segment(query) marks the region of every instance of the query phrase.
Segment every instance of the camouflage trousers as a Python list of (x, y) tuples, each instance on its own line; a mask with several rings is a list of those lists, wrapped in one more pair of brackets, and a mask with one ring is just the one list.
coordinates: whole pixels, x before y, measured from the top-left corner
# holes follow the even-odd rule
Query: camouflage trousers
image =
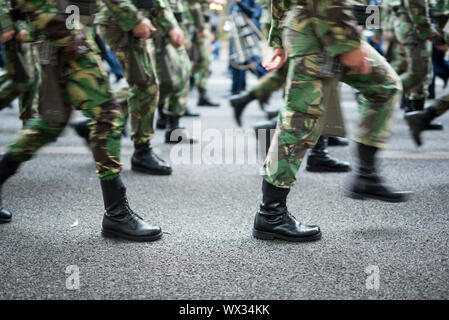
[(175, 49), (165, 38), (163, 45), (165, 50), (158, 51), (161, 48), (156, 48), (156, 68), (160, 84), (160, 91), (159, 102), (165, 115), (170, 116), (183, 116), (186, 109), (190, 87), (191, 63), (187, 52), (184, 46)]
[(201, 91), (207, 91), (208, 85), (208, 80), (211, 74), (210, 66), (212, 62), (211, 45), (211, 35), (208, 33), (206, 37), (198, 39), (192, 43), (197, 52), (197, 57), (196, 61), (193, 61), (192, 73), (194, 77), (197, 88)]
[(287, 79), (288, 67), (287, 63), (279, 69), (268, 73), (261, 78), (255, 86), (251, 90), (259, 101), (266, 102), (270, 97), (272, 93), (277, 91), (284, 87)]
[[(80, 110), (84, 116), (92, 119), (89, 124), (90, 132), (89, 142), (95, 162), (97, 175), (102, 180), (112, 180), (119, 176), (122, 165), (120, 161), (121, 135), (124, 120), (119, 106), (109, 88), (107, 74), (103, 68), (101, 59), (94, 50), (86, 53), (76, 61), (61, 56), (57, 57), (56, 63), (42, 65), (42, 84), (40, 89), (39, 110), (39, 117), (28, 121), (16, 140), (10, 145), (8, 151), (16, 161), (24, 162), (32, 158), (40, 148), (47, 144), (55, 141), (65, 128), (70, 118), (73, 108)], [(95, 43), (90, 41), (91, 48), (95, 48)]]
[[(154, 137), (154, 117), (159, 99), (159, 87), (153, 62), (151, 61), (150, 48), (148, 42), (140, 40), (134, 39), (131, 45), (127, 40), (128, 34), (117, 27), (103, 24), (100, 28), (101, 33), (107, 43), (115, 54), (125, 75), (130, 87), (128, 91), (128, 104), (122, 109), (125, 115), (130, 115), (131, 131), (131, 138), (135, 145), (146, 143)], [(132, 47), (134, 52), (129, 49)]]
[(3, 51), (6, 62), (6, 74), (0, 75), (0, 110), (8, 106), (11, 102), (17, 98), (19, 98), (19, 105), (20, 119), (25, 122), (29, 119), (37, 115), (37, 100), (40, 78), (40, 71), (34, 46), (29, 43), (22, 44), (21, 49), (29, 76), (27, 79), (16, 74), (18, 73), (15, 67), (17, 60), (15, 42), (10, 41), (3, 44)]
[[(262, 172), (266, 180), (277, 187), (290, 188), (295, 183), (297, 174), (307, 150), (315, 145), (321, 133), (322, 118), (326, 113), (326, 101), (324, 101), (323, 89), (329, 79), (322, 78), (313, 67), (319, 60), (319, 56), (303, 56), (289, 58), (288, 81), (287, 79), (285, 104), (280, 112), (278, 124)], [(364, 75), (345, 70), (340, 80), (357, 89), (361, 94), (359, 109), (360, 119), (357, 142), (370, 146), (381, 148), (385, 147), (389, 135), (392, 122), (392, 113), (401, 92), (401, 84), (398, 76), (382, 56), (373, 48), (366, 44), (372, 61), (372, 74)]]
[(405, 72), (400, 75), (403, 87), (404, 93), (409, 100), (421, 100), (427, 98), (427, 89), (431, 81), (433, 73), (431, 59), (431, 41), (424, 41), (411, 44), (404, 45), (406, 62), (407, 68)]

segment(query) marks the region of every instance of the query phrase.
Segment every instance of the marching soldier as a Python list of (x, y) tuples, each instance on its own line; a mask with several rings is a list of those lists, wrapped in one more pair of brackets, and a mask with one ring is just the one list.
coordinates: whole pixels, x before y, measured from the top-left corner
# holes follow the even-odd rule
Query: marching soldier
[[(422, 145), (421, 132), (428, 129), (434, 119), (444, 114), (449, 108), (449, 94), (437, 99), (435, 103), (421, 111), (415, 111), (407, 113), (405, 117), (408, 122), (412, 135), (413, 139), (418, 146)], [(445, 28), (449, 21), (449, 2), (440, 0), (435, 7), (434, 15), (437, 23), (438, 31), (444, 36), (437, 40), (437, 45), (448, 48), (449, 40), (449, 34)]]
[(157, 30), (155, 38), (156, 66), (158, 77), (160, 84), (160, 96), (158, 109), (161, 114), (157, 124), (165, 123), (165, 143), (176, 143), (180, 142), (187, 143), (193, 143), (197, 140), (189, 137), (187, 132), (180, 127), (180, 118), (185, 115), (190, 87), (191, 63), (186, 48), (190, 43), (185, 40), (188, 38), (188, 31), (184, 13), (186, 10), (184, 1), (180, 0), (169, 0), (170, 7), (178, 24), (179, 33), (182, 34), (182, 43), (175, 43), (161, 30)]
[[(254, 100), (258, 100), (262, 106), (267, 103), (272, 93), (284, 88), (287, 80), (288, 66), (287, 62), (280, 68), (268, 73), (260, 79), (252, 89), (246, 92), (231, 98), (230, 102), (234, 110), (234, 116), (239, 126), (241, 126), (241, 116), (244, 110), (249, 103)], [(330, 156), (327, 149), (329, 137), (322, 136), (311, 150), (307, 159), (307, 165), (306, 170), (313, 172), (347, 172), (351, 170), (351, 165), (347, 162), (341, 161)], [(339, 98), (339, 86), (337, 81), (333, 81), (325, 90), (333, 93), (333, 99), (330, 100), (329, 103), (338, 115), (337, 119), (343, 119)], [(254, 127), (256, 131), (256, 136), (259, 137), (258, 130), (274, 130), (276, 127), (276, 119), (259, 124)], [(269, 11), (271, 17), (270, 5), (270, 1), (259, 1), (260, 6)], [(278, 116), (278, 111), (273, 115), (267, 112), (267, 115), (272, 118)], [(339, 143), (339, 137), (331, 136)], [(344, 124), (340, 124), (339, 127), (344, 127)], [(345, 144), (344, 139), (340, 144)]]
[(210, 20), (210, 11), (209, 4), (213, 0), (189, 1), (189, 9), (194, 20), (195, 31), (193, 41), (193, 47), (194, 55), (192, 71), (195, 85), (197, 87), (199, 94), (198, 107), (218, 107), (219, 104), (211, 100), (207, 93), (208, 89), (208, 85), (207, 83), (211, 73), (210, 67), (212, 62), (211, 47), (211, 30), (209, 22)]
[(281, 109), (279, 123), (263, 168), (263, 199), (255, 218), (253, 233), (255, 237), (263, 239), (280, 239), (288, 241), (309, 241), (321, 239), (320, 227), (306, 225), (297, 221), (295, 217), (288, 212), (286, 204), (288, 194), (295, 182), (297, 173), (307, 149), (315, 145), (320, 135), (321, 117), (327, 112), (323, 103), (323, 88), (327, 79), (339, 76), (341, 80), (359, 90), (362, 96), (359, 107), (361, 119), (357, 144), (359, 163), (352, 181), (346, 188), (347, 195), (356, 198), (370, 198), (394, 202), (405, 201), (405, 193), (394, 191), (384, 185), (376, 170), (376, 154), (379, 149), (384, 147), (388, 139), (392, 112), (401, 91), (401, 84), (397, 75), (380, 54), (361, 39), (355, 20), (345, 0), (272, 0), (272, 14), (273, 20), (270, 35), (270, 44), (275, 47), (275, 52), (269, 62), (265, 65), (268, 70), (279, 69), (288, 59), (289, 65), (286, 93), (286, 105)]
[[(159, 100), (159, 87), (154, 63), (151, 60), (148, 42), (134, 37), (120, 20), (116, 13), (107, 6), (102, 6), (99, 18), (100, 33), (115, 54), (124, 72), (130, 87), (128, 93), (127, 106), (124, 111), (125, 115), (130, 114), (131, 128), (131, 138), (134, 143), (135, 150), (131, 160), (131, 167), (133, 171), (157, 175), (169, 175), (173, 172), (170, 165), (154, 153), (149, 141), (154, 137), (154, 116)], [(139, 18), (149, 17), (154, 25), (151, 30), (155, 32), (157, 28), (170, 35), (173, 42), (182, 44), (183, 38), (182, 31), (177, 27), (177, 23), (172, 13), (167, 6), (164, 0), (145, 0), (139, 1), (133, 0), (137, 7)], [(84, 138), (88, 135), (87, 121), (78, 121), (73, 124), (76, 131)], [(81, 2), (95, 3), (96, 0), (77, 0)], [(66, 1), (75, 4), (75, 0)], [(93, 15), (86, 15), (87, 19)]]
[[(393, 23), (394, 35), (397, 40), (404, 48), (407, 65), (407, 71), (401, 75), (401, 79), (405, 97), (405, 112), (420, 111), (424, 109), (429, 81), (432, 70), (431, 59), (431, 40), (440, 36), (431, 23), (430, 19), (429, 0), (388, 0), (388, 5), (394, 16)], [(442, 130), (442, 125), (437, 123), (433, 123), (428, 126), (428, 130)]]
[[(106, 212), (103, 217), (102, 232), (105, 236), (112, 236), (137, 241), (152, 241), (161, 238), (162, 234), (160, 227), (153, 227), (148, 224), (130, 208), (126, 195), (126, 189), (120, 177), (122, 164), (120, 160), (121, 134), (123, 126), (123, 118), (120, 107), (109, 89), (106, 73), (101, 66), (101, 60), (97, 54), (98, 50), (89, 32), (79, 28), (72, 29), (66, 28), (67, 14), (57, 9), (52, 0), (18, 0), (13, 9), (21, 9), (26, 15), (30, 22), (45, 39), (39, 50), (42, 73), (42, 84), (40, 90), (40, 118), (30, 120), (14, 142), (8, 148), (7, 152), (0, 161), (0, 190), (9, 178), (14, 175), (23, 162), (30, 160), (41, 147), (56, 140), (66, 126), (72, 112), (72, 107), (78, 109), (87, 117), (91, 118), (89, 125), (90, 131), (89, 142), (95, 161), (98, 176), (100, 180)], [(115, 15), (123, 28), (132, 32), (134, 36), (143, 40), (148, 39), (154, 29), (150, 22), (142, 16), (134, 5), (127, 0), (105, 0), (106, 5)]]
[(0, 110), (9, 106), (12, 101), (19, 97), (20, 118), (24, 124), (28, 120), (37, 115), (37, 94), (40, 80), (38, 63), (34, 46), (30, 42), (31, 38), (28, 31), (29, 27), (20, 15), (17, 10), (11, 10), (10, 1), (0, 0), (0, 30), (1, 40), (6, 61), (6, 74), (0, 75)]

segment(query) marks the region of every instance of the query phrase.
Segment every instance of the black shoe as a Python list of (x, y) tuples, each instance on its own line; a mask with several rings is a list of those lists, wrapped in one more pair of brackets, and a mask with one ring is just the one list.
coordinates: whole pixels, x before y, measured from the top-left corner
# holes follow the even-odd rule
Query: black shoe
[(147, 223), (139, 216), (133, 212), (129, 205), (126, 195), (126, 189), (123, 184), (120, 177), (113, 180), (107, 181), (101, 181), (104, 202), (106, 211), (103, 218), (102, 227), (102, 233), (104, 236), (121, 238), (133, 241), (154, 241), (160, 239), (162, 236), (161, 228), (156, 226), (152, 226)]
[(211, 100), (208, 96), (206, 91), (201, 91), (200, 89), (199, 93), (199, 97), (198, 106), (201, 107), (218, 107), (221, 105), (218, 103), (216, 103)]
[(10, 212), (3, 208), (2, 203), (1, 186), (0, 184), (0, 224), (7, 223), (11, 222), (12, 218), (12, 214)]
[(8, 223), (11, 222), (12, 218), (12, 214), (8, 211), (4, 209), (3, 208), (1, 205), (1, 200), (0, 203), (0, 224)]
[(375, 155), (378, 150), (378, 148), (357, 143), (359, 160), (359, 166), (356, 172), (353, 176), (350, 182), (345, 185), (345, 195), (354, 199), (372, 199), (390, 202), (405, 202), (410, 192), (396, 191), (384, 185), (381, 178), (376, 174), (375, 163)]
[(244, 110), (250, 102), (251, 102), (256, 99), (255, 95), (254, 95), (253, 91), (248, 91), (230, 98), (230, 103), (234, 110), (234, 117), (236, 121), (239, 126), (243, 126), (242, 125), (241, 117)]
[(429, 126), (434, 118), (436, 117), (434, 113), (428, 108), (423, 111), (417, 111), (409, 112), (405, 114), (405, 118), (408, 123), (414, 142), (419, 146), (422, 146), (421, 132), (426, 130)]
[(351, 167), (350, 163), (341, 161), (330, 156), (326, 148), (326, 138), (320, 137), (317, 143), (311, 150), (308, 157), (306, 170), (310, 172), (347, 172), (351, 171)]
[(277, 188), (264, 180), (262, 188), (263, 194), (263, 200), (255, 217), (253, 232), (255, 238), (266, 240), (272, 240), (277, 239), (294, 242), (314, 241), (321, 239), (321, 232), (319, 227), (306, 225), (297, 221), (295, 217), (288, 212), (286, 204), (286, 199), (290, 189)]
[(183, 116), (184, 117), (200, 117), (200, 114), (198, 113), (196, 113), (192, 111), (188, 108), (187, 107)]
[(161, 117), (159, 114), (158, 120), (156, 122), (156, 128), (160, 130), (164, 130), (166, 127), (166, 121), (165, 116)]
[(131, 160), (131, 167), (133, 171), (135, 171), (155, 175), (169, 175), (172, 173), (172, 169), (170, 165), (155, 154), (152, 149), (149, 142), (141, 145), (135, 145), (135, 150)]
[[(411, 112), (418, 111), (424, 111), (425, 102), (424, 98), (420, 100), (410, 100), (408, 106), (405, 111), (406, 111), (405, 116), (409, 113)], [(426, 123), (425, 126), (422, 126), (422, 131), (440, 131), (444, 129), (443, 124), (440, 122), (432, 122), (433, 119), (432, 119)]]
[(277, 118), (279, 114), (279, 110), (265, 110), (265, 112), (267, 120), (271, 120)]
[(397, 191), (383, 184), (382, 179), (375, 174), (367, 174), (357, 173), (352, 177), (352, 181), (346, 186), (345, 195), (353, 199), (372, 199), (379, 200), (387, 202), (404, 202), (408, 200), (408, 195), (410, 195), (410, 192)]
[(179, 117), (168, 117), (168, 123), (167, 128), (165, 134), (165, 143), (172, 144), (184, 143), (193, 144), (197, 142), (197, 140), (193, 138), (191, 138), (187, 131), (182, 127), (179, 124)]
[(12, 214), (3, 207), (2, 202), (2, 197), (1, 193), (3, 184), (12, 176), (16, 173), (21, 163), (16, 161), (12, 159), (8, 153), (4, 153), (6, 154), (2, 154), (0, 161), (0, 223), (6, 223), (10, 222), (12, 218)]
[(349, 140), (345, 138), (334, 136), (330, 136), (328, 137), (327, 138), (328, 142), (328, 146), (348, 146), (349, 144)]
[(73, 121), (69, 123), (69, 126), (73, 128), (78, 135), (79, 136), (84, 139), (86, 144), (89, 145), (89, 139), (90, 131), (88, 125), (91, 120), (90, 119), (87, 119), (83, 120), (79, 120)]

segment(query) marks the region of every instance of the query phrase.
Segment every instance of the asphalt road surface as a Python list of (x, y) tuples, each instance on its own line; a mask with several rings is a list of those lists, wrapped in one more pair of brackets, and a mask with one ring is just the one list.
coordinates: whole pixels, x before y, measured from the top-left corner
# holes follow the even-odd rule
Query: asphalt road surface
[[(100, 234), (103, 206), (100, 188), (91, 156), (83, 143), (69, 127), (57, 142), (42, 150), (34, 160), (27, 163), (3, 187), (3, 202), (14, 214), (13, 223), (0, 225), (0, 299), (441, 299), (449, 299), (449, 215), (449, 114), (440, 118), (446, 129), (442, 132), (426, 132), (423, 136), (426, 145), (418, 149), (411, 140), (400, 110), (395, 113), (395, 122), (390, 147), (381, 153), (381, 171), (391, 185), (414, 193), (409, 202), (400, 204), (354, 200), (344, 197), (342, 190), (347, 174), (315, 174), (300, 170), (297, 184), (289, 196), (289, 210), (302, 222), (321, 225), (324, 239), (313, 243), (291, 243), (255, 240), (251, 235), (253, 219), (261, 198), (260, 163), (247, 159), (240, 163), (210, 162), (206, 150), (213, 135), (221, 148), (215, 150), (218, 160), (231, 152), (224, 133), (237, 128), (226, 95), (230, 87), (230, 81), (225, 72), (226, 62), (214, 62), (210, 90), (211, 97), (221, 102), (221, 108), (196, 108), (197, 94), (193, 91), (189, 104), (192, 109), (201, 113), (201, 122), (196, 119), (183, 119), (183, 123), (191, 132), (194, 125), (202, 128), (194, 134), (202, 139), (199, 151), (207, 155), (189, 163), (179, 161), (179, 151), (163, 143), (163, 132), (158, 130), (152, 144), (160, 156), (174, 163), (174, 174), (168, 177), (150, 176), (132, 172), (129, 165), (133, 149), (129, 136), (123, 140), (123, 176), (132, 208), (151, 223), (161, 225), (165, 233), (161, 241), (150, 243), (135, 243), (104, 238)], [(21, 126), (16, 107), (0, 111), (0, 152), (13, 140)], [(352, 90), (343, 86), (342, 100), (350, 138), (354, 134), (357, 124), (357, 108)], [(252, 103), (244, 115), (244, 128), (265, 119), (257, 103)], [(332, 155), (351, 162), (353, 146), (329, 149)], [(281, 92), (271, 99), (270, 108), (282, 106)], [(249, 132), (241, 131), (235, 134), (240, 136)], [(438, 93), (444, 93), (439, 82)], [(254, 147), (248, 142), (247, 151)]]

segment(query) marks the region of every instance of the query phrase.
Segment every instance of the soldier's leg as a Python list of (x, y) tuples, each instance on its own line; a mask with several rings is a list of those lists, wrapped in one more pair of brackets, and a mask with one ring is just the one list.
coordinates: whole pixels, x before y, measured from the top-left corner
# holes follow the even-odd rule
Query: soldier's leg
[(249, 91), (233, 97), (229, 100), (234, 109), (234, 116), (239, 126), (243, 125), (241, 122), (241, 117), (244, 110), (248, 104), (254, 100), (258, 100), (261, 106), (267, 103), (272, 93), (277, 91), (284, 87), (287, 77), (288, 67), (287, 63), (281, 68), (272, 72), (270, 72), (261, 78), (255, 86)]
[(405, 117), (409, 125), (414, 142), (419, 146), (422, 146), (421, 132), (427, 129), (434, 119), (442, 115), (449, 110), (449, 95), (445, 95), (437, 100), (434, 104), (430, 106), (423, 111), (416, 111), (407, 113)]
[(199, 97), (198, 106), (218, 107), (220, 105), (214, 102), (209, 98), (207, 93), (208, 89), (208, 81), (211, 74), (211, 70), (210, 69), (212, 61), (211, 44), (211, 35), (208, 33), (206, 37), (199, 39), (194, 43), (198, 48), (199, 58), (197, 62), (193, 67), (192, 71), (199, 93)]
[[(5, 56), (6, 64), (6, 74), (0, 75), (0, 110), (8, 106), (14, 100), (24, 93), (36, 88), (36, 80), (33, 75), (28, 79), (23, 80), (17, 73), (15, 67), (17, 56), (15, 53), (16, 48), (14, 42), (11, 41), (3, 44), (3, 51)], [(28, 50), (29, 45), (24, 45), (24, 50)], [(24, 55), (27, 56), (28, 52)]]
[(92, 119), (89, 125), (90, 132), (89, 143), (92, 151), (101, 185), (106, 212), (103, 218), (102, 233), (106, 236), (118, 237), (134, 241), (153, 241), (161, 238), (162, 234), (160, 227), (153, 227), (145, 222), (130, 209), (126, 195), (126, 189), (120, 177), (120, 173), (122, 165), (120, 161), (121, 135), (122, 135), (124, 118), (119, 104), (110, 90), (106, 73), (102, 66), (101, 58), (94, 52), (90, 51), (77, 61), (66, 60), (64, 66), (67, 71), (63, 80), (66, 84), (65, 95), (74, 107), (81, 110), (85, 116)]
[(407, 71), (401, 75), (401, 79), (404, 92), (408, 100), (405, 110), (406, 112), (419, 110), (423, 110), (425, 101), (427, 94), (427, 78), (431, 65), (431, 45), (429, 40), (424, 42), (405, 46), (405, 51), (407, 63)]
[(314, 75), (304, 72), (303, 63), (309, 57), (296, 57), (289, 60), (288, 78), (286, 86), (286, 101), (280, 112), (278, 125), (262, 171), (264, 177), (262, 189), (263, 199), (254, 221), (253, 235), (257, 238), (266, 239), (280, 239), (290, 241), (310, 241), (320, 239), (321, 235), (319, 227), (305, 225), (296, 221), (294, 217), (288, 213), (286, 204), (288, 193), (295, 182), (297, 173), (308, 148), (313, 147), (317, 142), (321, 132), (321, 118), (325, 112), (323, 102), (323, 80)]
[[(128, 107), (131, 125), (131, 138), (134, 143), (135, 151), (131, 160), (131, 164), (132, 170), (144, 173), (159, 175), (169, 175), (173, 172), (170, 165), (155, 154), (150, 144), (150, 140), (154, 137), (154, 117), (159, 99), (159, 88), (154, 66), (151, 60), (149, 48), (144, 41), (138, 41), (133, 43), (135, 59), (130, 59), (130, 48), (124, 47), (123, 38), (127, 36), (120, 29), (107, 27), (101, 29), (105, 39), (120, 62), (123, 71), (130, 86), (128, 93)], [(140, 79), (135, 78), (133, 68), (139, 68)]]
[(33, 84), (31, 88), (27, 91), (22, 94), (19, 98), (20, 119), (25, 123), (31, 118), (36, 117), (38, 113), (38, 94), (40, 82), (40, 66), (38, 62), (37, 51), (32, 44), (29, 49), (24, 56), (27, 64), (32, 72), (32, 78)]
[(161, 102), (164, 103), (164, 109), (163, 111), (167, 120), (166, 124), (165, 141), (167, 143), (180, 143), (178, 142), (194, 144), (197, 140), (191, 138), (187, 131), (182, 128), (179, 123), (180, 119), (185, 113), (190, 89), (190, 83), (191, 67), (190, 60), (186, 51), (183, 47), (176, 49), (171, 46), (168, 46), (168, 52), (174, 73), (176, 74), (176, 79), (173, 79), (174, 87), (170, 90), (166, 90), (161, 87)]
[(393, 202), (398, 202), (406, 200), (405, 193), (392, 190), (383, 185), (377, 173), (376, 166), (376, 152), (380, 149), (385, 147), (390, 134), (390, 128), (393, 120), (392, 115), (401, 93), (401, 83), (399, 78), (393, 69), (379, 53), (373, 48), (367, 45), (372, 63), (372, 73), (368, 75), (363, 75), (348, 71), (344, 75), (342, 80), (351, 86), (360, 91), (361, 95), (359, 106), (360, 122), (356, 141), (358, 150), (358, 165), (352, 182), (347, 188), (347, 195), (356, 198), (371, 198)]

